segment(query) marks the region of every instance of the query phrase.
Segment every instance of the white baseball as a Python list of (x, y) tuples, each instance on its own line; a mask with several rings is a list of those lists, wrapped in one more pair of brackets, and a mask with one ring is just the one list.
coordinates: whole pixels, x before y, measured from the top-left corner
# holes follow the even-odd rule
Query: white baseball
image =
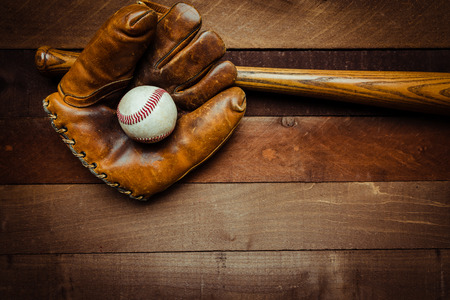
[(139, 86), (126, 93), (120, 101), (117, 110), (117, 115), (120, 125), (126, 134), (135, 141), (146, 143), (154, 143), (160, 141), (170, 135), (175, 128), (177, 117), (177, 109), (173, 100), (169, 94), (163, 89), (152, 86)]

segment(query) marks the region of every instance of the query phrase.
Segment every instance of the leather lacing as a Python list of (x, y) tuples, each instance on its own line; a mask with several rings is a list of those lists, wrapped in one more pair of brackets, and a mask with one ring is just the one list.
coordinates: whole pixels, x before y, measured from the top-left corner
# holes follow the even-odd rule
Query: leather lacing
[(115, 182), (111, 182), (107, 180), (107, 174), (103, 173), (98, 173), (94, 170), (98, 167), (96, 163), (90, 163), (85, 160), (86, 154), (84, 151), (78, 152), (73, 147), (76, 143), (75, 139), (73, 139), (66, 135), (68, 129), (65, 127), (58, 128), (53, 121), (57, 119), (57, 114), (52, 113), (48, 108), (49, 102), (47, 99), (44, 99), (43, 104), (43, 108), (50, 118), (51, 124), (55, 131), (61, 136), (62, 140), (69, 148), (74, 156), (78, 158), (81, 162), (83, 166), (89, 169), (91, 173), (101, 180), (109, 186), (117, 189), (120, 193), (128, 195), (130, 198), (141, 201), (148, 200), (141, 196), (133, 196), (132, 191), (122, 188), (119, 183)]

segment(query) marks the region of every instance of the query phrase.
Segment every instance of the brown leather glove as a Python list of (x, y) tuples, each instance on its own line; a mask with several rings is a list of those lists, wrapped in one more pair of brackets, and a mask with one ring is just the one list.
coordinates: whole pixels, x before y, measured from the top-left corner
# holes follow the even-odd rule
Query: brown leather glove
[[(141, 2), (121, 9), (108, 20), (96, 34), (58, 85), (58, 92), (50, 95), (44, 101), (44, 108), (51, 118), (53, 126), (73, 152), (93, 174), (111, 186), (135, 199), (146, 200), (152, 195), (166, 189), (208, 158), (228, 139), (245, 113), (246, 104), (244, 92), (240, 88), (230, 86), (234, 83), (236, 72), (234, 65), (229, 62), (214, 63), (225, 54), (224, 44), (214, 32), (206, 32), (193, 40), (201, 25), (201, 18), (193, 7), (180, 3), (170, 8), (147, 2)], [(140, 144), (127, 137), (120, 127), (116, 114), (117, 102), (129, 88), (139, 85), (156, 85), (167, 90), (180, 108), (194, 110), (184, 114), (178, 119), (175, 131), (167, 138), (158, 144)]]

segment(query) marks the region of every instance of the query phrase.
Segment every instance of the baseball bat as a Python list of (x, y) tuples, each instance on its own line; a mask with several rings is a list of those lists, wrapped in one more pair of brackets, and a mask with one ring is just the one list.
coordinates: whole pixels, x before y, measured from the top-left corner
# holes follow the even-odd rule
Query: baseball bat
[[(272, 92), (277, 92), (295, 95), (369, 105), (434, 114), (450, 115), (450, 73), (393, 71), (358, 71), (336, 70), (313, 70), (243, 67), (237, 66), (238, 75), (236, 81), (236, 85), (244, 89)], [(68, 71), (80, 53), (56, 49), (46, 46), (42, 46), (36, 51), (35, 62), (38, 70), (45, 75), (50, 76), (61, 75)]]

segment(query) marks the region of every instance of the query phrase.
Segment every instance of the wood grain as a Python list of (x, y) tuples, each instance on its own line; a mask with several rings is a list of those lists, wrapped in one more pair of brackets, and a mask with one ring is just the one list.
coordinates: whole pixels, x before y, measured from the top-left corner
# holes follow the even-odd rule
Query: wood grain
[[(450, 9), (448, 0), (422, 1), (393, 1), (385, 0), (367, 1), (363, 0), (349, 1), (327, 1), (311, 0), (285, 1), (279, 0), (269, 2), (244, 0), (218, 1), (194, 0), (190, 2), (202, 13), (204, 27), (216, 30), (223, 38), (228, 48), (296, 48), (306, 49), (361, 48), (450, 48), (450, 28), (447, 14)], [(29, 2), (6, 0), (0, 13), (0, 48), (36, 48), (42, 45), (49, 45), (60, 48), (83, 48), (106, 19), (122, 6), (133, 1), (110, 0), (99, 2), (83, 0), (70, 1), (44, 0)], [(160, 0), (160, 4), (171, 5), (176, 1)]]
[(105, 185), (45, 185), (1, 186), (0, 195), (0, 215), (2, 230), (0, 237), (0, 254), (43, 253), (163, 252), (231, 250), (249, 251), (254, 250), (355, 249), (389, 249), (450, 248), (450, 181), (443, 182), (317, 183), (178, 184), (144, 204), (131, 200)]
[(128, 298), (177, 298), (182, 295), (184, 299), (210, 299), (214, 298), (227, 299), (296, 299), (300, 298), (323, 299), (444, 299), (449, 296), (449, 266), (440, 264), (449, 257), (449, 251), (420, 250), (398, 251), (376, 251), (238, 252), (178, 253), (104, 254), (64, 255), (22, 255), (0, 256), (0, 289), (5, 298), (35, 299), (48, 298), (93, 299)]
[(244, 89), (273, 92), (340, 101), (414, 111), (425, 113), (430, 113), (446, 115), (450, 115), (450, 73), (412, 72), (363, 71), (291, 69), (242, 67), (238, 66), (236, 85)]
[(446, 157), (450, 150), (446, 137), (450, 136), (450, 124), (444, 120), (434, 119), (407, 118), (403, 119), (355, 117), (350, 118), (334, 117), (252, 117), (244, 119), (232, 139), (213, 160), (208, 161), (206, 167), (200, 169), (189, 178), (193, 182), (294, 182), (355, 181), (446, 180), (450, 177), (450, 160)]
[[(245, 117), (228, 143), (208, 161), (184, 179), (184, 182), (275, 182), (374, 181), (439, 180), (450, 180), (450, 160), (447, 155), (450, 151), (450, 124), (447, 120), (434, 117), (412, 118), (366, 117)], [(54, 183), (95, 183), (99, 182), (72, 154), (55, 133), (47, 118), (19, 118), (0, 121), (4, 134), (0, 136), (1, 153), (0, 162), (4, 167), (0, 171), (0, 184)]]

